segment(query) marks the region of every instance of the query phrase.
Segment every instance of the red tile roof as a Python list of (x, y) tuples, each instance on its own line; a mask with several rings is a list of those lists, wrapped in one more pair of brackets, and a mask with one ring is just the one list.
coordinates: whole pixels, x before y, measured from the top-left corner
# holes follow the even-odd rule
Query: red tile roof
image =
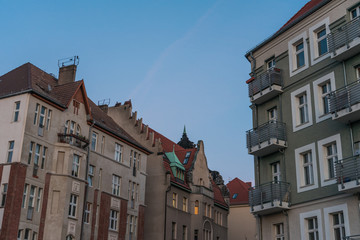
[[(234, 205), (247, 204), (249, 203), (248, 197), (249, 191), (250, 186), (251, 188), (251, 183), (246, 183), (242, 181), (238, 178), (235, 178), (226, 185), (229, 190), (230, 194), (230, 205)], [(234, 194), (238, 194), (237, 195), (234, 199)]]
[(228, 206), (228, 205), (224, 199), (223, 197), (220, 189), (216, 184), (213, 179), (211, 179), (212, 187), (213, 187), (214, 197), (214, 202), (223, 206), (227, 208)]

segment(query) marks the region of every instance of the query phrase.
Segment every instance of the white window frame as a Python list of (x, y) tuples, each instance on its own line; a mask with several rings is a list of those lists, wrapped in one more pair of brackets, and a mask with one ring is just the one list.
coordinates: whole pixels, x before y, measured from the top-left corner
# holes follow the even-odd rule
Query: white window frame
[[(273, 224), (274, 234), (274, 239), (277, 240), (285, 240), (284, 224), (285, 223), (276, 223), (278, 224)], [(280, 226), (280, 232), (277, 232), (277, 226)]]
[(323, 221), (322, 218), (321, 210), (319, 209), (317, 210), (301, 213), (300, 214), (300, 224), (301, 240), (308, 240), (308, 231), (307, 221), (308, 219), (316, 217), (318, 222), (318, 226), (319, 240), (321, 239), (321, 240), (323, 239), (322, 222)]
[(178, 207), (178, 203), (177, 205), (178, 201), (178, 194), (174, 192), (173, 191), (172, 198), (172, 207), (177, 208)]
[[(321, 186), (325, 186), (333, 184), (336, 184), (336, 178), (328, 179), (327, 175), (328, 169), (328, 164), (325, 151), (326, 151), (326, 146), (334, 142), (336, 143), (337, 151), (337, 156), (338, 160), (343, 159), (342, 154), (341, 138), (340, 134), (335, 134), (337, 135), (334, 135), (318, 141), (318, 148), (319, 162), (320, 172)], [(334, 167), (335, 169), (335, 165), (334, 163)]]
[(115, 153), (114, 157), (115, 161), (119, 162), (123, 162), (122, 151), (122, 146), (120, 144), (116, 143), (115, 144)]
[(91, 139), (91, 149), (92, 151), (96, 151), (97, 147), (97, 142), (98, 134), (96, 132), (92, 132)]
[(24, 187), (23, 195), (22, 204), (22, 208), (26, 208), (27, 199), (27, 195), (29, 184), (25, 184)]
[[(350, 18), (350, 20), (352, 20), (360, 16), (360, 6), (357, 6), (349, 10)], [(354, 11), (355, 9), (357, 16), (354, 18), (352, 15), (352, 11)]]
[[(71, 175), (75, 177), (79, 177), (80, 161), (80, 156), (76, 154), (73, 154), (72, 168)], [(75, 160), (77, 159), (78, 161), (76, 162)]]
[(330, 33), (329, 25), (330, 19), (329, 21), (329, 17), (327, 17), (313, 26), (309, 28), (309, 40), (310, 46), (311, 52), (310, 50), (311, 60), (311, 65), (314, 65), (321, 61), (330, 56), (329, 48), (328, 47), (328, 52), (320, 56), (319, 57), (318, 50), (318, 44), (317, 33), (321, 30), (325, 29), (326, 33), (325, 38), (328, 33)]
[(21, 103), (20, 101), (16, 101), (14, 104), (14, 109), (13, 118), (13, 122), (17, 122), (19, 121), (20, 107)]
[(118, 229), (118, 220), (119, 212), (115, 210), (111, 209), (110, 212), (110, 218), (109, 225), (109, 229), (113, 231), (117, 231)]
[(276, 64), (275, 57), (272, 57), (266, 61), (266, 66), (267, 70), (275, 68)]
[(267, 111), (268, 113), (268, 120), (271, 121), (276, 121), (277, 119), (277, 115), (278, 115), (277, 111), (277, 107), (274, 107), (272, 108)]
[(42, 188), (38, 188), (37, 192), (36, 205), (36, 211), (39, 212), (40, 212), (41, 203), (42, 195), (43, 191)]
[(84, 217), (84, 223), (86, 224), (90, 224), (91, 218), (91, 205), (93, 205), (89, 202), (86, 202), (85, 212)]
[(331, 118), (331, 113), (325, 114), (324, 115), (323, 104), (322, 86), (327, 82), (331, 83), (330, 84), (331, 90), (332, 91), (336, 90), (335, 81), (335, 77), (334, 72), (332, 72), (320, 78), (313, 82), (314, 103), (315, 105), (315, 115), (316, 123), (318, 123), (327, 119)]
[[(289, 69), (290, 77), (291, 77), (303, 71), (308, 68), (309, 64), (308, 59), (308, 48), (306, 40), (307, 38), (307, 32), (305, 31), (288, 42), (289, 60)], [(302, 41), (304, 45), (303, 51), (304, 49), (304, 66), (297, 68), (296, 55), (296, 45)]]
[(13, 158), (15, 145), (15, 141), (13, 140), (11, 141), (9, 141), (8, 144), (7, 159), (7, 163), (11, 163)]
[[(315, 143), (312, 143), (305, 146), (295, 149), (296, 172), (297, 186), (297, 190), (298, 192), (302, 192), (317, 188), (318, 188), (318, 182), (317, 167), (317, 163), (315, 149)], [(303, 163), (302, 154), (306, 153), (307, 152), (311, 152), (312, 160), (313, 174), (314, 184), (309, 185), (305, 185), (304, 174)]]
[(340, 204), (342, 205), (331, 206), (333, 207), (324, 208), (324, 217), (325, 229), (325, 233), (326, 239), (330, 239), (332, 240), (334, 239), (333, 230), (332, 228), (333, 224), (332, 214), (335, 213), (339, 212), (343, 212), (345, 229), (345, 234), (346, 236), (350, 235), (350, 230), (348, 213), (347, 204)]
[(183, 198), (183, 205), (182, 210), (186, 212), (188, 212), (188, 198), (184, 197)]
[[(281, 168), (279, 160), (278, 162), (275, 162), (271, 164), (272, 177), (272, 181), (275, 182), (280, 182), (281, 180)], [(274, 179), (277, 178), (277, 180)], [(276, 173), (275, 171), (276, 169)]]
[(117, 175), (113, 174), (112, 177), (112, 194), (118, 196), (120, 196), (121, 179), (121, 177)]
[[(77, 212), (77, 202), (78, 196), (73, 194), (71, 194), (70, 197), (69, 206), (69, 210), (68, 214), (70, 214), (67, 216), (71, 217), (76, 218)], [(74, 215), (73, 213), (74, 211)]]
[[(308, 84), (296, 90), (291, 93), (291, 100), (292, 116), (293, 132), (295, 132), (310, 126), (313, 124), (312, 112), (311, 95), (310, 88), (310, 84)], [(308, 122), (302, 124), (300, 123), (299, 104), (299, 96), (303, 96), (301, 95), (306, 94), (307, 113), (308, 115)]]
[(51, 125), (51, 122), (52, 110), (48, 109), (48, 111), (46, 121), (46, 130), (49, 130)]
[(95, 170), (94, 172), (95, 166), (93, 165), (89, 165), (88, 174), (88, 185), (89, 187), (93, 187), (94, 183), (93, 184), (94, 178), (94, 174)]

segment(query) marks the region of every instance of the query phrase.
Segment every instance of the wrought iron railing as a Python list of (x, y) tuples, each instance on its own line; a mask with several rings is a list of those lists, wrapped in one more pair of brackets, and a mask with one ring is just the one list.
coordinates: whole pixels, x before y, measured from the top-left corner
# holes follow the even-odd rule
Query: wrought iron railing
[(247, 147), (249, 150), (253, 147), (259, 145), (263, 142), (270, 141), (270, 139), (274, 138), (278, 140), (281, 140), (286, 141), (286, 124), (278, 121), (273, 121), (273, 120), (263, 124), (256, 128), (247, 131)]
[(355, 38), (360, 37), (360, 18), (356, 18), (354, 19), (343, 26), (333, 31), (327, 35), (328, 44), (329, 48), (329, 51), (334, 53), (334, 55), (336, 54), (336, 50), (341, 47), (346, 46), (349, 48), (349, 43), (355, 39)]
[(276, 182), (272, 182), (253, 187), (250, 188), (249, 197), (249, 202), (253, 212), (255, 206), (261, 205), (263, 209), (263, 204), (268, 203), (274, 204), (274, 201), (280, 201), (280, 206), (284, 202), (290, 203), (290, 184), (286, 182), (283, 182), (280, 181)]
[(358, 156), (354, 156), (347, 158), (339, 160), (335, 163), (336, 165), (336, 173), (337, 183), (342, 185), (342, 187), (344, 183), (352, 181), (356, 181), (356, 184), (360, 186), (360, 155), (356, 155)]
[(351, 106), (356, 105), (354, 104), (360, 103), (360, 80), (356, 81), (336, 90), (331, 92), (327, 96), (329, 100), (330, 110), (331, 113), (335, 114), (339, 111), (348, 107), (351, 112)]
[(280, 69), (276, 68), (272, 68), (270, 69), (264, 73), (259, 75), (252, 81), (248, 84), (249, 97), (252, 97), (256, 94), (265, 89), (270, 87), (275, 84), (276, 85), (282, 86), (283, 81), (282, 83), (281, 73)]
[(89, 145), (89, 141), (84, 137), (73, 134), (70, 134), (58, 133), (58, 141), (62, 143), (67, 143), (83, 149), (87, 147)]

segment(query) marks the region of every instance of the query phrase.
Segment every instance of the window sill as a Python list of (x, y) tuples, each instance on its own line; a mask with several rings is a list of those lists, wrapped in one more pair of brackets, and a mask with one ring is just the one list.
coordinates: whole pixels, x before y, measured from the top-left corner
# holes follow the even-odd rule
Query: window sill
[(315, 183), (311, 184), (300, 186), (301, 189), (303, 189), (314, 186), (316, 184), (313, 184)]
[(77, 217), (69, 216), (67, 217), (70, 219), (78, 221), (76, 220), (78, 220)]

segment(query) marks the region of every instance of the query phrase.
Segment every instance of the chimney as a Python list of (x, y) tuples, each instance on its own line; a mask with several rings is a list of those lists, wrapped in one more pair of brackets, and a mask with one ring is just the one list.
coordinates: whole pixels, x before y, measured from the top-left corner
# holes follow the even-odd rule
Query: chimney
[(60, 85), (68, 83), (75, 82), (76, 71), (77, 67), (76, 65), (70, 65), (68, 66), (63, 66), (59, 68), (59, 73), (58, 84)]
[(77, 66), (79, 63), (79, 57), (77, 56), (73, 56), (75, 57), (66, 58), (58, 60), (59, 72), (58, 85), (75, 82), (75, 81)]

